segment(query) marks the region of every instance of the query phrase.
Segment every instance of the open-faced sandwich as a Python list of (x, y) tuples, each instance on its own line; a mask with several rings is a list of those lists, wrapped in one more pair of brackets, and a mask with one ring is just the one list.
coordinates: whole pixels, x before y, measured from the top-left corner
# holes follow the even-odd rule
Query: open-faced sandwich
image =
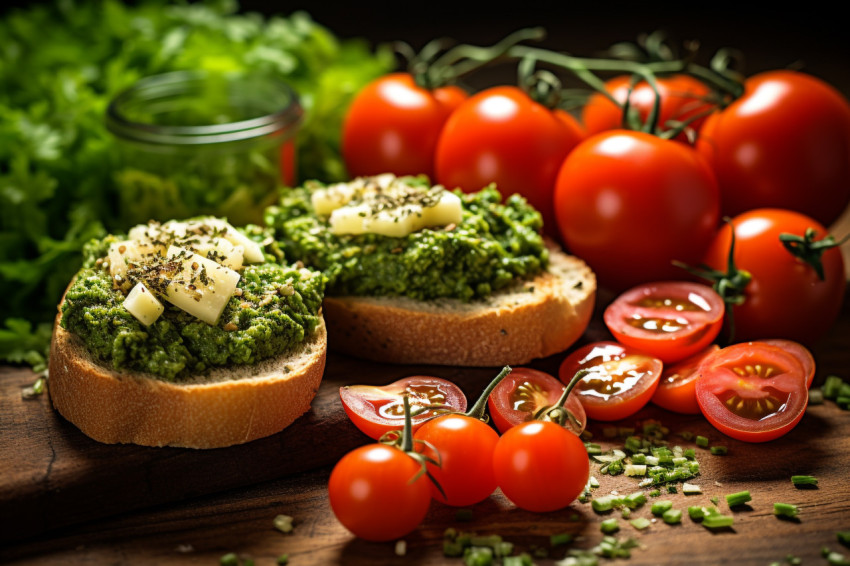
[(491, 186), (471, 195), (448, 191), (422, 177), (397, 177), (387, 174), (326, 186), (314, 182), (286, 193), (279, 205), (266, 210), (266, 222), (285, 254), (321, 271), (329, 278), (324, 310), (332, 349), (378, 361), (473, 366), (520, 364), (565, 350), (582, 335), (591, 317), (596, 291), (595, 275), (582, 260), (567, 255), (540, 236), (541, 215), (515, 194), (502, 203), (499, 193)]
[(110, 236), (86, 246), (84, 267), (71, 282), (60, 305), (53, 336), (49, 366), (51, 399), (56, 409), (89, 436), (101, 442), (203, 448), (229, 446), (276, 433), (307, 411), (320, 383), (325, 364), (326, 334), (321, 308), (325, 282), (324, 275), (304, 267), (282, 265), (264, 252), (260, 228), (256, 240), (217, 218), (200, 218), (181, 222), (152, 223), (133, 227), (125, 237)]

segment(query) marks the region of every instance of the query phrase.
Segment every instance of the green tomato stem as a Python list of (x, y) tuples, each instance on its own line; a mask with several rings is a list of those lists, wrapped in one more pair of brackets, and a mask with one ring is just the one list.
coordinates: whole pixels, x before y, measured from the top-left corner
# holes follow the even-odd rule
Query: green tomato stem
[(513, 369), (509, 366), (504, 366), (500, 372), (490, 383), (485, 389), (475, 403), (464, 415), (480, 420), (485, 420), (485, 410), (489, 396), (495, 388)]

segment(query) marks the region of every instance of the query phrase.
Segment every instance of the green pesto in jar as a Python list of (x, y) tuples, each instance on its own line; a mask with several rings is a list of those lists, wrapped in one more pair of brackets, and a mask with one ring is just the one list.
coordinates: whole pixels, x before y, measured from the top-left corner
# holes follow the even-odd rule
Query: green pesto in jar
[[(485, 298), (519, 280), (534, 277), (548, 266), (548, 254), (540, 232), (542, 216), (519, 195), (513, 195), (504, 202), (493, 185), (471, 194), (456, 193), (462, 200), (462, 221), (456, 225), (421, 229), (401, 238), (375, 234), (339, 235), (331, 233), (327, 218), (317, 216), (311, 203), (311, 191), (324, 186), (318, 183), (309, 183), (303, 187), (287, 191), (278, 205), (266, 210), (265, 223), (274, 230), (275, 238), (287, 257), (294, 257), (323, 272), (328, 278), (327, 295), (401, 296), (419, 300), (453, 298), (468, 302)], [(430, 187), (425, 177), (407, 181)]]
[(86, 245), (84, 265), (66, 294), (62, 309), (61, 326), (80, 337), (94, 358), (118, 371), (142, 372), (169, 381), (184, 381), (217, 367), (251, 364), (289, 352), (313, 333), (320, 321), (319, 310), (324, 292), (325, 278), (318, 272), (268, 262), (248, 265), (241, 270), (237, 293), (232, 296), (215, 327), (162, 300), (165, 312), (150, 326), (145, 326), (123, 307), (124, 293), (115, 287), (109, 272), (98, 265), (97, 260), (104, 257), (110, 244), (122, 238), (110, 236)]

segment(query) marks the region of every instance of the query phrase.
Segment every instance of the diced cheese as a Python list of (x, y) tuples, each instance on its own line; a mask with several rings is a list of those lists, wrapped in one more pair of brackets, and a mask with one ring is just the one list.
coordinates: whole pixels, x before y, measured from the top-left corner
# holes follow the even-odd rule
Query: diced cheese
[(171, 245), (168, 250), (167, 259), (172, 262), (178, 262), (177, 269), (169, 274), (170, 281), (165, 290), (165, 298), (171, 303), (208, 324), (215, 325), (236, 288), (240, 277), (239, 273), (191, 251)]
[(139, 282), (133, 288), (124, 300), (123, 305), (126, 309), (129, 312), (143, 324), (148, 327), (155, 322), (164, 311), (164, 307), (161, 303), (147, 288), (143, 283)]
[(112, 243), (108, 250), (107, 257), (109, 264), (110, 275), (114, 278), (119, 277), (125, 279), (129, 264), (137, 264), (146, 262), (156, 255), (161, 255), (164, 250), (160, 250), (148, 242), (142, 242), (131, 240), (127, 240)]

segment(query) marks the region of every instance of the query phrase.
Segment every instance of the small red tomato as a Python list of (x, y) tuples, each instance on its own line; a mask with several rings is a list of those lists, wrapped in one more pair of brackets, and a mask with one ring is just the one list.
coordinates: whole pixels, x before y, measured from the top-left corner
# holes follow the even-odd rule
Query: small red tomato
[(664, 409), (683, 414), (700, 414), (701, 410), (696, 399), (696, 380), (699, 375), (698, 371), (700, 365), (705, 358), (719, 350), (719, 346), (712, 344), (697, 354), (664, 368), (657, 388), (650, 401)]
[(567, 506), (579, 496), (587, 483), (590, 469), (587, 453), (582, 441), (567, 429), (553, 422), (531, 421), (514, 426), (500, 438), (493, 454), (492, 463), (498, 484), (505, 496), (519, 508), (534, 512), (546, 512), (559, 510)]
[(702, 362), (696, 384), (697, 399), (703, 414), (715, 428), (730, 437), (747, 442), (763, 442), (775, 439), (787, 433), (801, 420), (808, 402), (806, 371), (794, 355), (781, 348), (769, 344), (757, 342), (746, 342), (724, 348), (711, 355)]
[(479, 419), (465, 415), (452, 414), (438, 417), (428, 421), (415, 433), (414, 440), (424, 441), (424, 444), (417, 443), (417, 450), (432, 459), (441, 463), (439, 467), (429, 463), (428, 470), (443, 489), (445, 496), (432, 484), (431, 493), (433, 498), (453, 506), (465, 506), (475, 504), (489, 497), (496, 488), (496, 482), (492, 467), (493, 451), (499, 438), (495, 430)]
[(645, 283), (629, 290), (617, 297), (604, 311), (604, 323), (618, 341), (658, 357), (665, 363), (676, 362), (693, 355), (702, 350), (715, 339), (721, 330), (725, 308), (724, 301), (712, 288), (702, 284), (678, 281)]
[(408, 73), (393, 73), (377, 79), (368, 85), (355, 96), (344, 121), (342, 135), (342, 153), (350, 175), (362, 176), (392, 173), (399, 175), (425, 174), (434, 179), (434, 158), (438, 137), (448, 117), (467, 96), (465, 91), (455, 86), (447, 86), (429, 90), (416, 84), (413, 76)]
[(569, 383), (579, 370), (586, 369), (590, 372), (579, 381), (574, 390), (577, 394), (589, 418), (604, 421), (620, 420), (631, 416), (647, 404), (657, 388), (663, 365), (661, 360), (632, 348), (618, 343), (604, 341), (589, 344), (578, 349), (569, 355), (560, 366), (559, 377), (564, 383)]
[[(412, 418), (413, 431), (417, 430), (425, 421), (437, 415), (448, 412), (464, 412), (468, 404), (466, 398), (458, 386), (444, 379), (428, 376), (411, 376), (383, 386), (361, 385), (344, 386), (340, 388), (340, 395), (344, 410), (355, 426), (373, 439), (378, 440), (387, 432), (402, 429), (404, 422), (403, 395), (407, 395), (410, 401), (410, 405), (415, 414)], [(430, 406), (434, 408), (423, 409)]]
[[(493, 424), (502, 433), (520, 423), (532, 420), (541, 409), (556, 405), (565, 388), (564, 384), (547, 373), (529, 368), (513, 368), (510, 374), (494, 388), (488, 399), (488, 405)], [(566, 424), (567, 428), (576, 434), (581, 434), (586, 425), (586, 414), (576, 394), (572, 394), (567, 397), (564, 407), (575, 417), (575, 421), (570, 420)]]
[(494, 182), (503, 196), (519, 193), (543, 215), (544, 229), (550, 235), (557, 235), (554, 215), (552, 211), (552, 197), (558, 169), (566, 156), (584, 137), (581, 127), (575, 119), (561, 110), (551, 110), (533, 100), (518, 87), (500, 86), (487, 89), (472, 96), (457, 108), (446, 123), (439, 140), (436, 152), (436, 177), (438, 182), (450, 189), (459, 187), (466, 192), (476, 191)]
[(396, 539), (413, 531), (422, 521), (427, 513), (431, 499), (430, 482), (425, 474), (418, 475), (421, 470), (421, 464), (398, 448), (381, 444), (370, 444), (356, 449), (344, 456), (334, 468), (330, 476), (328, 490), (331, 507), (338, 520), (350, 531), (358, 537), (372, 541), (386, 541)]

